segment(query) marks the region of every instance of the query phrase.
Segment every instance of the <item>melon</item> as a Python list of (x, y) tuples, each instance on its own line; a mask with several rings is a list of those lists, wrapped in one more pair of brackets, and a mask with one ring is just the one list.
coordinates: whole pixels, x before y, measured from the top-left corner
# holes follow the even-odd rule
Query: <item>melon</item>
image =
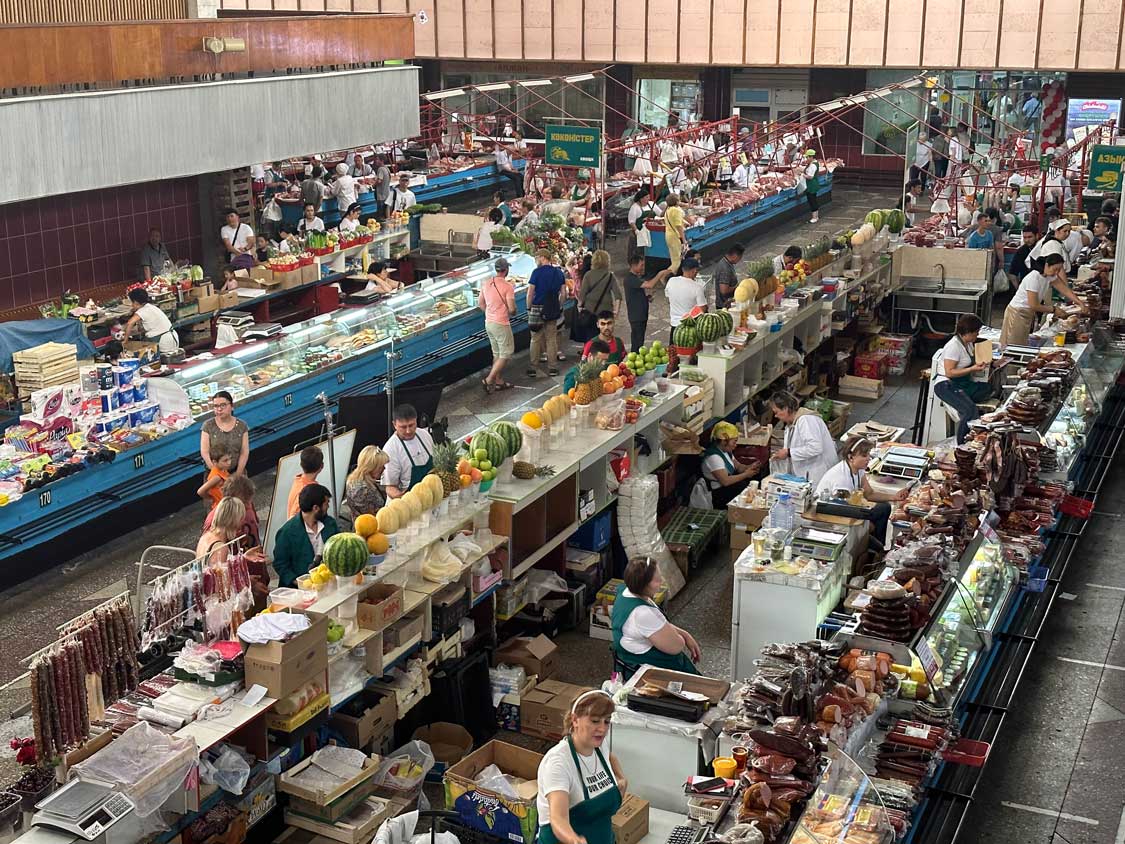
[(424, 510), (428, 509), (428, 494), (425, 502), (423, 502), (420, 492), (413, 488), (402, 495), (401, 501), (408, 509), (410, 519), (415, 519), (419, 518)]
[[(504, 439), (508, 455), (514, 455), (519, 452), (522, 447), (522, 434), (517, 425), (512, 422), (504, 420), (500, 420), (489, 425), (489, 430), (498, 434)], [(549, 400), (545, 406), (550, 407), (552, 402)]]
[(365, 538), (356, 533), (346, 532), (333, 535), (325, 543), (322, 556), (324, 563), (330, 572), (340, 577), (352, 577), (362, 572), (366, 564), (370, 552)]
[(365, 513), (356, 517), (354, 524), (355, 532), (365, 538), (369, 537), (379, 531), (379, 524), (375, 515)]
[(696, 320), (700, 340), (705, 343), (715, 343), (725, 334), (725, 323), (721, 317), (715, 313), (705, 313)]
[(900, 209), (892, 209), (888, 211), (888, 219), (887, 226), (889, 231), (893, 234), (898, 234), (902, 232), (906, 225), (906, 220), (904, 212)]
[(673, 333), (673, 342), (677, 347), (684, 348), (698, 348), (699, 344), (699, 333), (696, 327), (695, 320), (686, 317), (675, 330)]
[(872, 225), (877, 234), (885, 225), (884, 212), (880, 210), (871, 210), (865, 217), (865, 223)]
[(551, 425), (555, 420), (555, 413), (545, 404), (537, 410), (537, 412), (543, 420), (546, 425)]
[(409, 506), (403, 502), (402, 498), (395, 498), (390, 501), (387, 506), (392, 510), (397, 520), (397, 529), (402, 530), (412, 519)]
[(752, 288), (745, 280), (736, 287), (734, 295), (735, 301), (741, 303), (747, 303), (753, 298)]
[(486, 457), (494, 467), (499, 467), (508, 457), (507, 447), (503, 438), (498, 434), (489, 430), (479, 432), (473, 436), (470, 442), (470, 450), (475, 455), (478, 450), (482, 450), (486, 453)]
[(523, 414), (521, 418), (521, 423), (530, 429), (534, 430), (538, 430), (543, 427), (543, 422), (539, 415), (536, 411), (528, 411)]
[(386, 535), (382, 533), (376, 532), (366, 538), (367, 548), (370, 554), (379, 555), (386, 554), (389, 548), (389, 541)]
[(427, 475), (423, 483), (430, 489), (431, 497), (433, 501), (433, 506), (437, 506), (445, 496), (445, 490), (440, 476), (436, 475)]
[(399, 521), (394, 510), (387, 505), (376, 512), (376, 518), (381, 531), (386, 534), (395, 534), (399, 528)]

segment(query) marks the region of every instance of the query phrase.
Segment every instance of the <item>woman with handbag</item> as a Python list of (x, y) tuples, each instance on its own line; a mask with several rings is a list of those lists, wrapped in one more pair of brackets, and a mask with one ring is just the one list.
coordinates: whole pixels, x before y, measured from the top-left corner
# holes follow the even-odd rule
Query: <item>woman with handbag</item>
[(527, 301), (528, 321), (531, 334), (529, 361), (527, 376), (534, 378), (539, 374), (536, 365), (540, 360), (545, 346), (548, 365), (547, 375), (554, 377), (559, 374), (556, 363), (558, 347), (557, 320), (561, 312), (560, 294), (565, 286), (565, 277), (561, 268), (552, 265), (550, 253), (542, 249), (535, 255), (537, 266), (528, 279)]
[(610, 269), (610, 255), (604, 250), (597, 250), (592, 256), (590, 269), (583, 277), (577, 298), (579, 310), (572, 332), (572, 340), (583, 343), (595, 337), (598, 333), (596, 315), (604, 310), (612, 310), (616, 319), (623, 295), (616, 279)]

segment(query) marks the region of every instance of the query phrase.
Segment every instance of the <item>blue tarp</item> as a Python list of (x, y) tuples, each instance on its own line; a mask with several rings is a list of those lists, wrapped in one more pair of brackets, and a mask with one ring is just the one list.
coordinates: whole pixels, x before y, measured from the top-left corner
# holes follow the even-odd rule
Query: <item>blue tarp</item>
[(95, 357), (95, 348), (85, 335), (79, 322), (71, 319), (39, 319), (37, 320), (5, 322), (0, 323), (0, 371), (9, 372), (13, 369), (12, 353), (48, 342), (68, 343), (76, 346), (78, 360)]

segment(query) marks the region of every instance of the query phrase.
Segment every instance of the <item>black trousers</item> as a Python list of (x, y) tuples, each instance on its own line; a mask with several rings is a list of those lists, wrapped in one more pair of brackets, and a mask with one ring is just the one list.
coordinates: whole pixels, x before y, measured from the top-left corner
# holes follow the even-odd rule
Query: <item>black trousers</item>
[(523, 174), (517, 171), (508, 171), (499, 171), (499, 175), (511, 182), (518, 198), (524, 196), (524, 179)]
[(875, 503), (871, 509), (871, 515), (869, 519), (872, 526), (871, 533), (871, 537), (873, 541), (877, 542), (880, 549), (886, 547), (887, 537), (887, 530), (892, 509), (890, 503), (884, 502)]
[(644, 344), (647, 328), (647, 319), (640, 321), (630, 321), (630, 340), (631, 346), (630, 351), (636, 353)]

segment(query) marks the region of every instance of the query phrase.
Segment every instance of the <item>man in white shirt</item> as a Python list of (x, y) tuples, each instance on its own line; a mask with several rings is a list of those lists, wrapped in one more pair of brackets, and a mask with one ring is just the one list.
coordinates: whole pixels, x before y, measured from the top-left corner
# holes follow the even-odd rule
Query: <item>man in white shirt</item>
[(697, 306), (707, 309), (707, 300), (704, 285), (697, 280), (699, 261), (694, 258), (686, 258), (681, 261), (681, 275), (672, 277), (667, 283), (665, 291), (669, 303), (670, 323), (673, 333), (687, 313)]
[(523, 211), (523, 215), (520, 220), (516, 225), (514, 231), (518, 232), (535, 227), (539, 222), (540, 218), (535, 209), (535, 202), (529, 198), (524, 198), (521, 203)]
[(933, 150), (925, 133), (920, 133), (917, 139), (914, 162), (911, 167), (910, 180), (919, 180), (924, 190), (931, 171)]
[(391, 214), (404, 211), (417, 203), (415, 195), (409, 188), (411, 174), (401, 171), (398, 175), (398, 184), (390, 191), (385, 204)]
[(253, 229), (248, 225), (240, 222), (240, 216), (236, 210), (228, 207), (225, 211), (226, 224), (221, 229), (221, 239), (227, 254), (227, 262), (232, 263), (241, 255), (248, 253), (253, 250), (255, 241)]
[(336, 168), (337, 178), (330, 189), (330, 195), (337, 197), (338, 212), (342, 215), (349, 206), (357, 201), (357, 184), (355, 178), (350, 175), (348, 165), (341, 162)]
[(501, 144), (497, 143), (494, 147), (494, 155), (497, 171), (499, 176), (509, 181), (515, 189), (517, 197), (522, 197), (524, 193), (524, 183), (523, 176), (514, 166), (510, 152)]
[(417, 427), (417, 412), (412, 405), (404, 404), (396, 407), (393, 412), (394, 432), (383, 447), (389, 458), (382, 479), (388, 498), (399, 498), (433, 469), (432, 456), (434, 445), (432, 437), (428, 431)]
[(757, 166), (748, 160), (746, 163), (740, 163), (733, 173), (733, 182), (739, 189), (747, 189), (758, 180)]

